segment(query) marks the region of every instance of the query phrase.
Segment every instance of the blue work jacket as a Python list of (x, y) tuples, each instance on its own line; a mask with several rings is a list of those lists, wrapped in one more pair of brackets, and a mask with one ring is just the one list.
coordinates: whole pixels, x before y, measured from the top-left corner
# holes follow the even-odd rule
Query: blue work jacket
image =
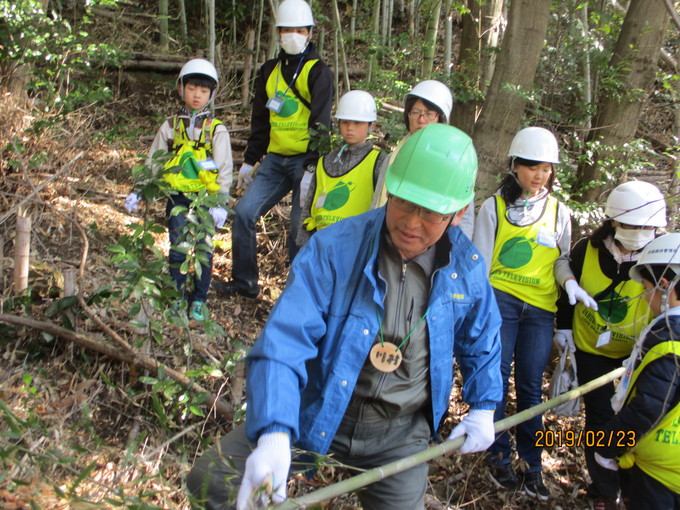
[[(264, 432), (287, 431), (294, 446), (326, 455), (348, 405), (359, 374), (379, 331), (378, 312), (383, 316), (384, 281), (378, 277), (378, 252), (385, 219), (385, 207), (346, 219), (316, 233), (297, 255), (291, 267), (287, 285), (271, 312), (263, 331), (247, 358), (247, 394), (246, 433), (253, 442)], [(487, 280), (485, 262), (474, 246), (458, 227), (449, 227), (441, 241), (450, 246), (450, 261), (434, 273), (427, 318), (430, 356), (430, 395), (423, 395), (423, 403), (431, 405), (430, 424), (434, 433), (448, 408), (453, 379), (453, 359), (455, 355), (464, 379), (463, 399), (476, 409), (495, 409), (495, 404), (502, 399), (499, 328), (501, 320), (493, 292)]]

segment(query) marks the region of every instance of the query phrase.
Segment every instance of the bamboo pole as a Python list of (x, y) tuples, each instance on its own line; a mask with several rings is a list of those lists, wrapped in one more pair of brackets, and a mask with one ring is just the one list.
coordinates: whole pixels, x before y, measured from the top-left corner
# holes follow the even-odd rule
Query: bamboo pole
[(168, 0), (159, 0), (159, 28), (160, 36), (159, 45), (162, 50), (167, 51), (169, 47), (168, 22), (169, 15), (169, 11)]
[[(63, 270), (64, 290), (64, 297), (75, 296), (76, 294), (76, 271), (73, 267), (69, 267)], [(70, 308), (64, 312), (69, 321), (74, 331), (76, 330), (75, 314)]]
[(188, 42), (188, 32), (186, 14), (186, 9), (184, 0), (178, 0), (178, 5), (182, 37), (182, 41), (185, 46)]
[[(333, 0), (333, 10), (336, 29), (337, 36), (337, 40), (339, 40), (341, 57), (342, 61), (344, 82), (346, 92), (351, 90), (347, 65), (347, 61), (344, 43), (341, 21), (338, 7), (337, 0)], [(337, 64), (336, 65), (336, 73), (337, 71)], [(337, 57), (335, 62), (337, 63)]]
[(250, 83), (253, 65), (253, 58), (255, 42), (255, 32), (252, 28), (247, 30), (246, 39), (246, 52), (242, 77), (242, 85), (241, 89), (242, 99), (242, 110), (247, 110), (250, 105)]
[[(438, 457), (455, 452), (464, 442), (466, 436), (461, 436), (456, 439), (439, 444), (418, 453), (379, 467), (372, 469), (361, 474), (297, 498), (290, 498), (280, 505), (275, 507), (279, 510), (285, 510), (297, 508), (305, 508), (360, 488)], [(531, 418), (539, 415), (552, 408), (579, 397), (610, 382), (623, 375), (625, 368), (621, 367), (613, 371), (570, 391), (531, 408), (499, 421), (494, 424), (496, 433), (507, 430), (512, 427)]]
[(27, 289), (28, 285), (29, 264), (30, 250), (31, 216), (27, 215), (25, 210), (20, 209), (17, 214), (16, 219), (15, 253), (14, 254), (14, 291), (17, 295), (21, 294)]
[(445, 25), (444, 48), (444, 74), (448, 76), (451, 74), (452, 60), (452, 16), (450, 10), (450, 0), (445, 0), (444, 7)]
[[(259, 69), (260, 55), (260, 45), (262, 33), (263, 16), (264, 6), (264, 0), (260, 0), (259, 7), (257, 27), (257, 31), (255, 39), (254, 62), (254, 67)], [(255, 80), (253, 80), (250, 85), (250, 90), (251, 98), (254, 93), (254, 88)]]
[[(275, 22), (270, 23), (270, 43), (268, 51), (268, 59), (274, 59), (277, 53), (278, 41), (278, 30)], [(277, 11), (277, 7), (278, 3), (274, 0), (269, 0), (270, 7), (274, 16)]]
[(350, 19), (350, 35), (352, 39), (352, 43), (354, 47), (355, 32), (356, 20), (356, 15), (358, 8), (358, 0), (353, 0), (352, 7), (352, 9)]

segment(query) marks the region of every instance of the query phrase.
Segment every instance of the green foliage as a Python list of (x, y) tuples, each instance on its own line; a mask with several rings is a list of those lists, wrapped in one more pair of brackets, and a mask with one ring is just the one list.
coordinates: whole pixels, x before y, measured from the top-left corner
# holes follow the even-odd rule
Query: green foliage
[[(0, 59), (7, 66), (18, 67), (24, 65), (30, 68), (31, 79), (27, 86), (32, 95), (42, 97), (46, 111), (68, 112), (87, 104), (100, 104), (113, 96), (106, 79), (98, 69), (107, 66), (120, 65), (124, 56), (118, 48), (107, 43), (92, 43), (87, 32), (73, 26), (71, 22), (55, 13), (44, 13), (36, 0), (19, 0), (11, 2), (5, 0), (0, 3), (0, 16), (4, 21), (0, 26)], [(88, 23), (87, 14), (83, 20), (83, 26)], [(88, 2), (88, 9), (98, 2)]]

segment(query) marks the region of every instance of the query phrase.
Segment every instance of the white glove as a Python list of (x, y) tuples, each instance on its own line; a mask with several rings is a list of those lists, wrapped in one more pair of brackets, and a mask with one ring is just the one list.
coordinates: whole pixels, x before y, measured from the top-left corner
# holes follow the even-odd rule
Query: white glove
[(138, 210), (139, 206), (140, 198), (138, 194), (132, 191), (125, 199), (125, 207), (129, 214)]
[(598, 307), (597, 302), (582, 288), (578, 284), (574, 279), (570, 279), (565, 282), (564, 287), (567, 293), (570, 305), (575, 305), (576, 301), (580, 301), (587, 307), (597, 311)]
[(267, 508), (268, 495), (271, 494), (274, 503), (282, 503), (286, 498), (287, 481), (291, 460), (290, 438), (287, 433), (279, 432), (262, 434), (258, 441), (258, 445), (248, 457), (242, 482), (237, 496), (237, 510), (248, 510), (253, 508), (252, 498), (255, 491), (264, 485), (266, 490), (262, 491), (257, 502), (264, 508)]
[(237, 181), (237, 189), (243, 188), (244, 190), (252, 183), (253, 177), (253, 171), (254, 167), (251, 165), (243, 163), (239, 171)]
[(594, 458), (599, 465), (604, 468), (610, 470), (615, 471), (619, 471), (619, 466), (616, 460), (607, 458), (604, 457), (597, 452), (594, 453)]
[(215, 228), (219, 229), (223, 227), (226, 221), (228, 214), (227, 210), (221, 207), (213, 207), (208, 210), (214, 220)]
[(567, 347), (571, 352), (575, 352), (576, 348), (573, 338), (573, 331), (570, 329), (559, 329), (555, 332), (554, 341), (558, 346), (561, 352)]
[(452, 440), (459, 436), (466, 434), (467, 436), (462, 446), (460, 447), (459, 452), (463, 454), (486, 450), (494, 441), (495, 437), (493, 416), (494, 412), (490, 410), (481, 410), (477, 409), (470, 411), (468, 415), (453, 429), (447, 440)]

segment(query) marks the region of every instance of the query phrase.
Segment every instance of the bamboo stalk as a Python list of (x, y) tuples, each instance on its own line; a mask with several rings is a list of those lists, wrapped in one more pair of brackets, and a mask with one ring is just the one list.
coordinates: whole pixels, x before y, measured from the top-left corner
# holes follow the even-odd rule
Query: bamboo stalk
[(28, 287), (29, 262), (30, 252), (31, 222), (31, 217), (22, 210), (17, 213), (16, 222), (15, 251), (14, 256), (14, 290), (15, 294), (22, 294)]
[[(64, 297), (67, 297), (76, 295), (76, 272), (75, 268), (69, 267), (63, 270), (64, 288)], [(67, 309), (65, 313), (74, 331), (76, 330), (75, 314), (72, 309)]]
[(242, 77), (242, 85), (241, 89), (242, 101), (242, 110), (247, 110), (250, 104), (250, 82), (253, 64), (253, 54), (255, 42), (255, 31), (252, 29), (248, 29), (246, 36), (246, 52)]
[(180, 21), (182, 36), (182, 42), (186, 45), (188, 41), (188, 34), (185, 3), (184, 0), (178, 0), (178, 5)]
[[(344, 39), (342, 29), (337, 0), (333, 0), (333, 9), (337, 38), (340, 44), (340, 50), (342, 62), (344, 79), (345, 91), (346, 92), (351, 90), (347, 65), (347, 61), (344, 43)], [(337, 71), (337, 64), (336, 65), (336, 73)], [(335, 61), (337, 62), (337, 56)]]
[[(439, 444), (418, 453), (379, 467), (372, 469), (361, 474), (297, 498), (290, 498), (280, 505), (275, 507), (279, 510), (284, 510), (307, 507), (360, 488), (438, 457), (454, 452), (464, 443), (465, 436), (461, 436), (456, 439)], [(499, 421), (494, 424), (496, 433), (507, 430), (514, 426), (568, 401), (579, 397), (591, 391), (611, 382), (622, 375), (625, 369), (621, 367), (613, 371), (570, 391), (531, 408)]]
[(168, 0), (159, 0), (159, 30), (160, 34), (159, 45), (161, 49), (167, 51), (169, 47), (168, 21), (169, 15), (169, 11)]

